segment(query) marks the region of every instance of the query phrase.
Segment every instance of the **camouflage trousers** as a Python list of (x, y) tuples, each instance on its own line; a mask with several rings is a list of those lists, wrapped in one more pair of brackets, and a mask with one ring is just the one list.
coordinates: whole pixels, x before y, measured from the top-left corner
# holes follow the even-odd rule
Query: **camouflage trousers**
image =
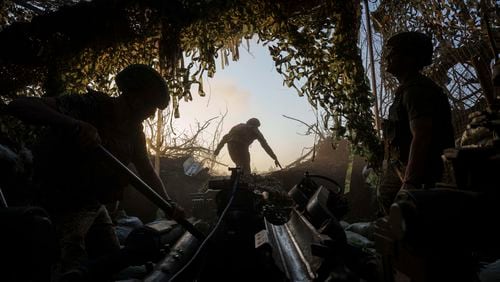
[(112, 221), (105, 206), (97, 204), (88, 205), (81, 209), (74, 211), (57, 214), (52, 216), (60, 249), (60, 257), (52, 272), (52, 281), (58, 281), (63, 274), (78, 268), (83, 261), (94, 258), (119, 250), (120, 246), (114, 228)]
[(250, 154), (248, 149), (249, 148), (244, 145), (236, 142), (230, 142), (226, 145), (228, 146), (228, 151), (231, 159), (235, 164), (236, 166), (241, 168), (244, 175), (250, 175), (251, 173), (250, 162)]

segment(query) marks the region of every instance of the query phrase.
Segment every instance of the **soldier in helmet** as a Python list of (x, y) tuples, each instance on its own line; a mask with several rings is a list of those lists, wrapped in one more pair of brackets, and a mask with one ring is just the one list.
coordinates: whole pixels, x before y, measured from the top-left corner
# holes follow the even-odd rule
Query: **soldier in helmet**
[[(122, 95), (114, 98), (104, 93), (90, 90), (84, 95), (71, 94), (48, 98), (22, 97), (16, 99), (7, 105), (7, 112), (29, 123), (47, 126), (48, 132), (41, 139), (34, 151), (35, 165), (35, 179), (41, 188), (36, 202), (48, 211), (55, 225), (61, 252), (57, 275), (70, 273), (79, 267), (79, 262), (86, 257), (97, 257), (120, 248), (115, 234), (110, 217), (104, 205), (119, 201), (129, 180), (106, 162), (105, 157), (96, 148), (100, 143), (125, 164), (133, 164), (142, 179), (161, 195), (169, 200), (164, 185), (152, 166), (148, 157), (142, 123), (147, 118), (155, 113), (156, 109), (164, 109), (168, 104), (170, 99), (166, 83), (159, 73), (147, 65), (133, 64), (118, 73), (115, 80)], [(181, 208), (177, 208), (171, 216), (175, 219), (183, 218), (184, 214)]]
[(431, 37), (419, 32), (402, 32), (391, 37), (386, 44), (387, 71), (397, 78), (400, 85), (396, 91), (393, 103), (390, 108), (388, 121), (385, 127), (389, 151), (388, 168), (387, 168), (378, 192), (379, 200), (383, 214), (387, 214), (396, 195), (400, 189), (418, 189), (426, 186), (431, 187), (442, 178), (443, 164), (441, 157), (443, 150), (454, 146), (454, 139), (450, 107), (447, 97), (443, 90), (430, 79), (421, 73), (422, 69), (432, 63), (433, 46)]
[(227, 143), (229, 155), (236, 166), (241, 168), (244, 174), (248, 175), (251, 173), (250, 164), (250, 158), (249, 147), (252, 142), (257, 139), (266, 152), (275, 162), (275, 166), (281, 167), (281, 166), (276, 156), (259, 130), (260, 122), (257, 118), (251, 118), (245, 123), (241, 123), (231, 128), (231, 130), (225, 135), (224, 135), (214, 152), (216, 156), (218, 155), (223, 146)]

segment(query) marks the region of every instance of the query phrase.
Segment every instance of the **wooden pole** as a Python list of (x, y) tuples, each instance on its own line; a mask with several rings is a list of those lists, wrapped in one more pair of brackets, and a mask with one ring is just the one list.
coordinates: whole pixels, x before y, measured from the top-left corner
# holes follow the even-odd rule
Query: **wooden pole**
[(380, 139), (381, 126), (380, 122), (379, 109), (379, 101), (378, 97), (375, 76), (375, 70), (373, 50), (373, 43), (371, 25), (369, 10), (368, 0), (364, 0), (366, 23), (368, 39), (368, 47), (370, 63), (371, 79), (372, 91), (375, 98), (375, 107), (374, 111), (375, 117), (375, 124), (377, 131), (377, 135)]

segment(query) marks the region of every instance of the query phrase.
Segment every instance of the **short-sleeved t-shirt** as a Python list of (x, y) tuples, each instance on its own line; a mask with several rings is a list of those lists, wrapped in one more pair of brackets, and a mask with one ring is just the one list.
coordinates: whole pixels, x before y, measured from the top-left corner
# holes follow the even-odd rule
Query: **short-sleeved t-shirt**
[(229, 132), (229, 138), (228, 142), (235, 142), (240, 143), (246, 146), (248, 146), (252, 143), (257, 139), (263, 139), (263, 137), (261, 133), (257, 127), (249, 125), (244, 123), (240, 123), (232, 128)]
[(410, 121), (423, 117), (428, 117), (432, 119), (431, 148), (426, 167), (429, 171), (426, 175), (440, 174), (442, 170), (442, 166), (441, 155), (443, 150), (454, 146), (453, 128), (451, 118), (451, 112), (449, 103), (446, 95), (441, 88), (428, 78), (422, 75), (418, 75), (403, 84), (397, 89), (394, 101), (389, 111), (389, 115), (388, 138), (390, 143), (391, 157), (399, 160), (405, 164), (407, 163), (412, 139), (412, 134), (410, 128)]
[(248, 148), (253, 141), (258, 140), (261, 145), (268, 154), (274, 159), (276, 159), (276, 155), (270, 147), (260, 130), (256, 127), (245, 123), (240, 123), (232, 128), (227, 135), (227, 142), (232, 144), (238, 146), (240, 150), (244, 148), (248, 149)]
[[(108, 163), (100, 151), (81, 151), (75, 144), (74, 135), (70, 132), (55, 128), (49, 128), (35, 149), (35, 161), (36, 179), (40, 182), (42, 198), (57, 206), (62, 205), (76, 205), (97, 200), (102, 203), (107, 203), (120, 198), (124, 188), (128, 182), (125, 176)], [(62, 113), (91, 124), (97, 128), (103, 145), (120, 160), (126, 164), (130, 163), (138, 150), (145, 148), (145, 139), (141, 124), (128, 125), (117, 119), (113, 114), (113, 98), (103, 93), (97, 92), (90, 92), (82, 95), (67, 95), (56, 98), (57, 109)]]

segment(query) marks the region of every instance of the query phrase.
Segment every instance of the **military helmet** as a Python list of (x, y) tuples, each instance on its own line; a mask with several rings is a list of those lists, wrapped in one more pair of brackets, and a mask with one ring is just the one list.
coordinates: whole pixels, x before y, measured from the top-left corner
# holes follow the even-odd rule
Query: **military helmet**
[(119, 90), (125, 93), (134, 93), (135, 95), (140, 94), (142, 90), (153, 90), (149, 97), (143, 97), (146, 99), (153, 99), (153, 104), (159, 108), (164, 108), (168, 105), (170, 98), (166, 81), (157, 71), (148, 65), (140, 64), (131, 64), (118, 73), (115, 78), (116, 83)]
[(251, 118), (245, 123), (252, 126), (259, 127), (261, 125), (259, 120), (256, 118)]
[(423, 33), (415, 31), (405, 31), (392, 36), (387, 42), (387, 46), (390, 48), (396, 49), (406, 55), (414, 56), (419, 59), (420, 68), (431, 64), (432, 62), (433, 46), (431, 37)]

